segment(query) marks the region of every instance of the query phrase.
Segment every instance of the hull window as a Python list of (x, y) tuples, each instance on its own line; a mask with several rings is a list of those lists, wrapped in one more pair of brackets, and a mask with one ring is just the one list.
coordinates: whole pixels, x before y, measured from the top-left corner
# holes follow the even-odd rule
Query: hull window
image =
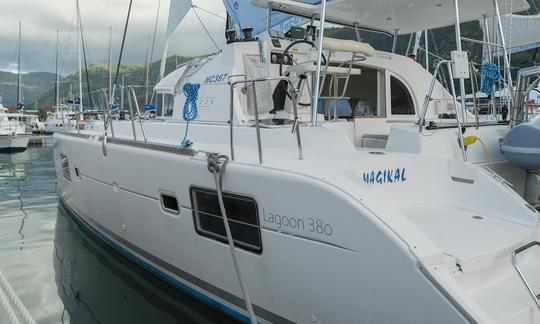
[(176, 214), (179, 214), (179, 207), (178, 202), (176, 197), (170, 194), (165, 193), (161, 193), (160, 196), (162, 207), (165, 211)]
[(63, 154), (61, 154), (60, 157), (63, 175), (64, 178), (70, 181), (71, 181), (71, 178), (69, 166), (69, 162), (67, 156)]
[[(236, 246), (240, 248), (258, 253), (262, 252), (262, 243), (257, 204), (253, 198), (224, 192), (223, 197), (225, 207), (233, 240)], [(225, 229), (216, 191), (195, 187), (191, 187), (190, 192), (196, 230), (198, 234), (226, 243), (227, 239)]]

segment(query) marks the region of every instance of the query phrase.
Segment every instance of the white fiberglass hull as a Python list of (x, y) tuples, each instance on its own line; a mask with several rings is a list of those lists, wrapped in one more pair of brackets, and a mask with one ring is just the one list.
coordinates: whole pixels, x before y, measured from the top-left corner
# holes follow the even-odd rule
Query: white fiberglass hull
[(0, 153), (13, 153), (25, 151), (27, 149), (29, 140), (31, 136), (30, 134), (18, 134), (16, 135), (0, 135)]
[[(449, 203), (440, 203), (440, 212), (434, 212), (436, 203), (413, 204), (393, 211), (394, 215), (381, 222), (386, 202), (382, 201), (368, 208), (355, 190), (345, 191), (308, 172), (295, 172), (252, 164), (230, 163), (224, 179), (224, 192), (244, 194), (257, 200), (263, 249), (259, 254), (237, 249), (240, 267), (259, 322), (290, 323), (433, 323), (496, 322), (466, 296), (459, 284), (467, 285), (470, 276), (484, 277), (482, 261), (493, 257), (509, 263), (511, 250), (522, 245), (521, 238), (513, 238), (503, 252), (492, 252), (493, 247), (474, 245), (480, 232), (496, 235), (501, 222), (487, 217), (484, 224), (475, 220), (471, 211), (454, 207)], [(68, 210), (105, 241), (153, 273), (186, 292), (242, 321), (248, 320), (230, 253), (226, 244), (201, 235), (196, 230), (191, 193), (193, 187), (213, 189), (215, 185), (204, 156), (183, 155), (176, 147), (108, 139), (106, 146), (96, 137), (64, 133), (54, 135), (59, 197)], [(450, 185), (467, 196), (469, 190), (482, 202), (484, 195), (502, 206), (516, 199), (506, 190), (503, 196), (489, 190), (485, 192), (464, 182), (466, 177), (473, 177), (475, 185), (487, 181), (480, 171), (456, 168), (450, 162), (449, 167), (436, 160), (407, 158), (399, 159), (400, 177), (380, 180), (390, 188), (416, 188), (427, 186), (422, 178), (456, 175)], [(423, 217), (431, 214), (446, 227), (459, 227), (461, 222), (470, 231), (459, 234), (459, 242), (470, 242), (470, 247), (461, 261), (465, 274), (450, 268), (456, 262), (427, 249), (425, 258), (417, 255), (424, 239), (420, 233), (414, 246), (405, 244), (402, 236), (388, 227), (393, 222), (406, 222), (406, 229), (417, 224), (417, 230), (435, 231)], [(501, 287), (511, 283), (513, 303), (534, 307), (513, 269), (504, 268), (506, 281), (499, 283)], [(163, 208), (160, 198), (162, 192), (173, 193), (178, 200), (179, 212), (174, 214)], [(506, 231), (525, 232), (531, 240), (537, 235), (534, 225), (515, 225), (508, 223)], [(489, 281), (481, 281), (474, 299), (487, 289), (487, 296), (504, 298)], [(377, 168), (382, 162), (374, 155), (364, 162), (368, 168)], [(523, 315), (514, 315), (513, 319), (501, 323), (523, 323)], [(502, 241), (488, 236), (483, 242), (496, 246)], [(445, 194), (430, 193), (426, 187), (426, 199), (437, 199)], [(361, 173), (347, 181), (363, 182)], [(479, 253), (494, 253), (487, 257), (469, 258)], [(398, 199), (402, 194), (393, 193), (386, 196)], [(445, 239), (437, 243), (441, 246), (449, 243)], [(289, 164), (298, 166), (293, 157)], [(453, 274), (458, 278), (446, 282)], [(532, 323), (539, 318), (531, 314)], [(526, 224), (529, 216), (521, 216)], [(487, 211), (477, 212), (485, 216)]]

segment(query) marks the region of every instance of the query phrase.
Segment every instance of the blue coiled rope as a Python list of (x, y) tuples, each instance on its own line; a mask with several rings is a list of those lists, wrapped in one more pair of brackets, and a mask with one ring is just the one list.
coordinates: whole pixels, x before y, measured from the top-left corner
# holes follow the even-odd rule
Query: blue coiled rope
[(181, 143), (181, 148), (189, 148), (193, 144), (187, 137), (188, 133), (189, 123), (194, 120), (198, 117), (198, 107), (197, 109), (198, 92), (201, 84), (195, 83), (185, 83), (182, 89), (184, 94), (186, 98), (183, 109), (183, 118), (186, 122), (186, 127), (184, 137)]
[(496, 64), (487, 62), (486, 61), (482, 63), (482, 67), (481, 71), (482, 75), (481, 88), (481, 92), (488, 94), (488, 95), (492, 93), (492, 87), (495, 81), (497, 81), (501, 78), (501, 74), (499, 69)]

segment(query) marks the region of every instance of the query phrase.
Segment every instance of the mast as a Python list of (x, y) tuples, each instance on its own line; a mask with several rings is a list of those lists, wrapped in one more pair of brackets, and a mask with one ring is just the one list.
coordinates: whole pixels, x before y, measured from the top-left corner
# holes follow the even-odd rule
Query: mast
[(110, 26), (109, 31), (109, 40), (108, 59), (108, 78), (109, 76), (108, 83), (108, 91), (110, 97), (112, 94), (112, 65), (111, 67), (112, 57), (111, 53), (112, 51), (112, 26)]
[(60, 110), (62, 123), (64, 131), (66, 128), (66, 126), (64, 118), (64, 113), (63, 109), (60, 108), (60, 93), (59, 72), (59, 31), (57, 28), (57, 34), (56, 55), (56, 85), (55, 90), (56, 104), (55, 115), (57, 118), (58, 114), (59, 109)]
[[(153, 59), (153, 56), (155, 45), (156, 36), (157, 32), (158, 21), (159, 17), (161, 2), (161, 0), (158, 1), (158, 6), (156, 16), (154, 28), (152, 43), (150, 53), (149, 62), (150, 68), (152, 63)], [(147, 91), (147, 90), (148, 89), (144, 90)]]
[(59, 87), (60, 87), (59, 82), (59, 30), (57, 30), (57, 35), (56, 54), (56, 81), (55, 92), (56, 108), (59, 109), (60, 98)]
[(82, 112), (83, 112), (83, 108), (82, 81), (82, 55), (81, 50), (82, 52), (81, 25), (79, 2), (80, 1), (76, 0), (77, 20), (78, 37), (79, 57), (78, 61), (79, 69), (79, 99), (80, 119), (84, 118), (83, 117)]
[(169, 43), (170, 38), (167, 38), (165, 44), (164, 51), (162, 57), (161, 63), (160, 70), (159, 80), (162, 80), (164, 76), (166, 64), (167, 56), (168, 51)]
[(21, 82), (21, 51), (22, 35), (21, 20), (19, 23), (19, 32), (18, 53), (18, 59), (17, 70), (18, 68), (17, 77), (17, 109), (19, 109), (19, 105), (21, 104), (21, 86), (20, 88)]
[(425, 68), (429, 73), (429, 49), (428, 32), (427, 28), (424, 32), (424, 37), (425, 55)]
[[(147, 105), (148, 103), (148, 96), (149, 76), (150, 65), (149, 56), (149, 49), (148, 47), (146, 53), (145, 70), (146, 70), (144, 90), (144, 95), (145, 99), (144, 100), (144, 104)], [(148, 40), (150, 40), (150, 36), (148, 36)]]

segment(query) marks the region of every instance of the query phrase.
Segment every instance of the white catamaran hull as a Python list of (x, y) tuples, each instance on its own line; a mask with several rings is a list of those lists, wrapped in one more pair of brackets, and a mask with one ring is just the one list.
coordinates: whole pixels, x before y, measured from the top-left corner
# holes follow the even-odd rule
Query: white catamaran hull
[(29, 134), (18, 134), (16, 135), (0, 135), (0, 153), (13, 153), (25, 151), (27, 148), (29, 140), (31, 135)]
[[(242, 163), (230, 163), (224, 178), (224, 191), (253, 198), (256, 202), (261, 231), (262, 252), (253, 252), (237, 249), (240, 266), (259, 321), (278, 323), (456, 323), (488, 319), (481, 307), (463, 300), (461, 284), (472, 290), (467, 278), (486, 275), (485, 262), (503, 262), (505, 276), (488, 279), (477, 286), (480, 306), (485, 292), (503, 300), (508, 297), (497, 290), (511, 284), (515, 289), (513, 299), (530, 306), (531, 300), (512, 268), (508, 266), (510, 252), (538, 236), (535, 226), (525, 215), (523, 225), (507, 224), (505, 231), (515, 231), (515, 238), (505, 242), (505, 247), (497, 252), (492, 249), (503, 244), (496, 239), (501, 225), (497, 218), (487, 218), (484, 223), (473, 220), (476, 212), (441, 201), (437, 197), (446, 195), (427, 185), (424, 179), (455, 174), (451, 186), (463, 191), (458, 195), (476, 195), (476, 199), (489, 201), (494, 196), (501, 213), (518, 198), (489, 187), (479, 191), (475, 183), (496, 182), (475, 167), (452, 167), (453, 163), (437, 159), (408, 157), (396, 160), (402, 170), (399, 178), (393, 178), (395, 190), (425, 190), (426, 200), (422, 203), (406, 204), (392, 216), (382, 200), (366, 207), (360, 190), (344, 190), (349, 184), (336, 186), (325, 181), (321, 174), (291, 171)], [(228, 246), (222, 242), (200, 235), (196, 229), (192, 201), (192, 188), (216, 189), (204, 156), (185, 155), (175, 147), (108, 139), (106, 146), (98, 137), (64, 133), (54, 135), (59, 195), (65, 207), (109, 244), (166, 281), (240, 320), (248, 321)], [(466, 227), (471, 231), (461, 233), (458, 242), (475, 241), (482, 230), (489, 246), (472, 246), (462, 252), (454, 250), (467, 273), (460, 275), (449, 256), (433, 254), (419, 263), (417, 247), (403, 242), (402, 236), (415, 235), (394, 232), (385, 222), (404, 222), (424, 231), (443, 248), (446, 240), (437, 238), (437, 228), (430, 228), (428, 215), (442, 221), (445, 227)], [(380, 162), (375, 158), (365, 161), (361, 168), (350, 155), (339, 163), (351, 163), (349, 181), (362, 184), (362, 173), (354, 174), (359, 169), (381, 168)], [(178, 198), (179, 214), (164, 209), (159, 196), (165, 192)], [(447, 273), (457, 277), (443, 283), (436, 281), (446, 279)], [(466, 176), (474, 179), (475, 186), (466, 183)], [(398, 197), (402, 195), (396, 191), (384, 197)], [(527, 262), (538, 265), (538, 259), (530, 257)], [(500, 323), (521, 323), (514, 318)], [(522, 204), (520, 213), (527, 215), (526, 207)], [(149, 173), (136, 170), (161, 170)], [(524, 313), (516, 317), (537, 315)], [(485, 209), (477, 214), (491, 213)], [(390, 213), (386, 220), (380, 216)]]

